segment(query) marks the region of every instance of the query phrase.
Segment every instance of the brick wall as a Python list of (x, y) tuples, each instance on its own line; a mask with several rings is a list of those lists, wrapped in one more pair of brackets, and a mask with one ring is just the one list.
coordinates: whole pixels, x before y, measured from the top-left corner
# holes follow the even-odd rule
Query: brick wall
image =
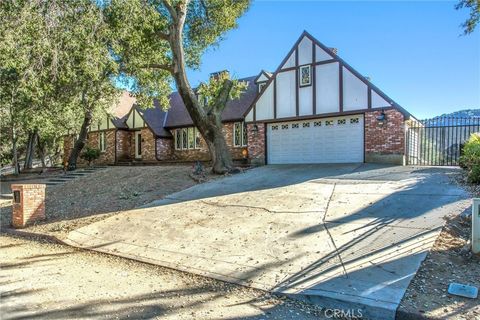
[[(172, 147), (173, 151), (172, 158), (173, 160), (194, 161), (198, 160), (203, 161), (207, 161), (211, 159), (207, 145), (202, 136), (200, 139), (200, 149), (179, 150), (175, 150), (174, 146), (172, 141)], [(233, 147), (233, 129), (234, 123), (224, 123), (222, 130), (226, 140), (226, 142), (232, 157), (232, 159), (243, 159), (242, 151), (247, 147)], [(172, 134), (175, 135), (175, 130), (172, 130)]]
[(131, 144), (131, 140), (132, 132), (125, 130), (118, 130), (117, 133), (117, 160), (121, 161), (124, 160), (129, 160), (130, 158)]
[(149, 128), (143, 128), (141, 129), (142, 149), (142, 160), (147, 161), (154, 161), (156, 160), (155, 153), (155, 143), (156, 138), (152, 132)]
[(254, 124), (247, 124), (248, 140), (248, 152), (249, 158), (252, 164), (265, 164), (265, 124), (261, 123), (257, 123), (258, 130), (255, 132), (254, 128)]
[(156, 139), (157, 152), (157, 156), (158, 160), (170, 160), (172, 159), (173, 149), (174, 148), (173, 143), (173, 139), (159, 138)]
[(380, 115), (382, 111), (365, 112), (365, 162), (379, 162), (399, 164), (403, 164), (403, 158), (405, 151), (405, 133), (404, 116), (398, 111), (394, 109), (385, 110), (386, 122), (383, 126), (379, 124), (376, 117)]
[[(109, 130), (100, 131), (105, 133), (106, 139), (106, 151), (101, 153), (99, 159), (95, 160), (93, 164), (115, 164), (115, 129), (111, 129)], [(100, 134), (99, 130), (94, 132), (88, 132), (86, 144), (81, 154), (85, 151), (87, 146), (91, 148), (99, 149), (99, 138)], [(64, 136), (64, 149), (63, 162), (67, 162), (74, 144), (73, 141), (73, 135), (69, 136)], [(84, 166), (88, 165), (88, 162), (79, 157), (77, 161), (77, 166)]]
[(45, 219), (45, 184), (13, 184), (11, 187), (13, 193), (19, 192), (19, 202), (15, 202), (15, 196), (14, 198), (12, 208), (12, 225), (16, 228), (22, 228), (37, 221)]

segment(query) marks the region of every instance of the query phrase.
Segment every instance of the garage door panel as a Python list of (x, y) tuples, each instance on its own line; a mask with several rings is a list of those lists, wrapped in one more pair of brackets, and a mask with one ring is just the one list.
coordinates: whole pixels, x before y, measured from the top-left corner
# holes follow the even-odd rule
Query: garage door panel
[(269, 124), (267, 131), (268, 162), (272, 164), (301, 163), (338, 163), (363, 162), (364, 145), (363, 144), (363, 115), (349, 116), (302, 121)]

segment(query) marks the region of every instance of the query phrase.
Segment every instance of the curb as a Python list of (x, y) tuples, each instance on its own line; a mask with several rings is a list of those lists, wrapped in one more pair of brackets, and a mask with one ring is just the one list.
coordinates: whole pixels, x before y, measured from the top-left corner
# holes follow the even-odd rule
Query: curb
[(9, 235), (15, 237), (21, 238), (25, 238), (31, 240), (43, 240), (44, 242), (48, 242), (56, 244), (66, 245), (70, 246), (69, 245), (61, 240), (54, 236), (44, 234), (25, 231), (15, 229), (11, 228), (2, 228), (1, 232), (0, 230), (0, 235)]

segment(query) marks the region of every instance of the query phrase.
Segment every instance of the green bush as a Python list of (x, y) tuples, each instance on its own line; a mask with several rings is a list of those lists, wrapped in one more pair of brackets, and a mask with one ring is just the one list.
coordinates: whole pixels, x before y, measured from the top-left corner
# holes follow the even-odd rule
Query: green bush
[(87, 161), (88, 161), (88, 165), (90, 166), (93, 161), (99, 158), (101, 153), (99, 149), (94, 148), (86, 147), (86, 150), (81, 154), (81, 158)]
[(463, 154), (460, 158), (460, 166), (467, 171), (467, 178), (470, 183), (480, 183), (480, 134), (476, 133), (471, 135), (470, 139), (467, 141), (463, 147)]

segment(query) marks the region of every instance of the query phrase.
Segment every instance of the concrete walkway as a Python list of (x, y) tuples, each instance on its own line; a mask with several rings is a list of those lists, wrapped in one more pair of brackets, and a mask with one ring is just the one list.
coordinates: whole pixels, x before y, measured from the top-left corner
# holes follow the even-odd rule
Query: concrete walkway
[(393, 319), (398, 305), (408, 285), (439, 233), (446, 215), (467, 209), (469, 205), (465, 192), (451, 184), (447, 175), (456, 169), (437, 168), (389, 167), (358, 164), (354, 165), (308, 165), (268, 166), (251, 170), (245, 173), (193, 187), (151, 204), (145, 208), (129, 211), (70, 233), (67, 242), (73, 245), (131, 258), (252, 287), (286, 294), (330, 308), (343, 308), (345, 312), (381, 319)]

